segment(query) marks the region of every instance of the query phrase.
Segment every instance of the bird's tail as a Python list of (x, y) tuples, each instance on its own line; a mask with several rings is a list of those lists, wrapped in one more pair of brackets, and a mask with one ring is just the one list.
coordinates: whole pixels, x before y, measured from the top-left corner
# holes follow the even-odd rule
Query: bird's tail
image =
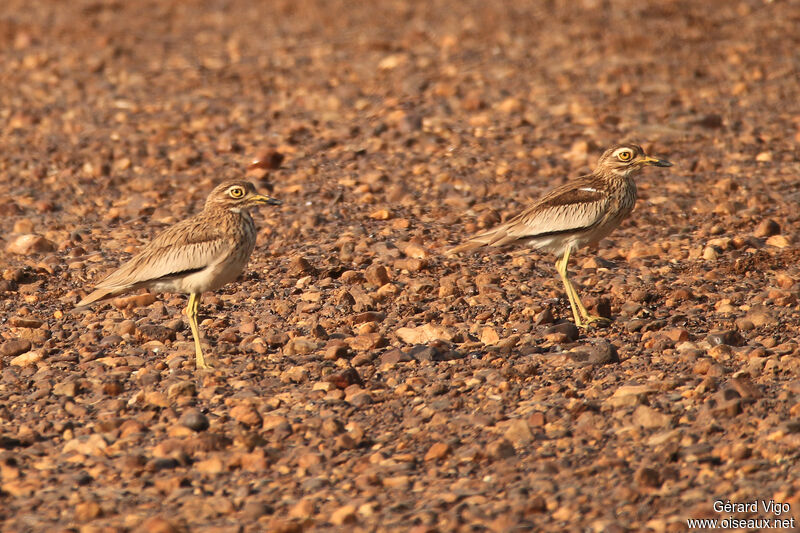
[(117, 287), (101, 287), (96, 289), (86, 296), (75, 306), (74, 310), (79, 311), (91, 304), (99, 301), (111, 298), (128, 291), (128, 287), (121, 288)]
[(446, 251), (446, 255), (454, 255), (460, 253), (466, 252), (470, 252), (479, 248), (486, 245), (486, 242), (482, 242), (474, 238), (473, 239), (452, 248)]
[(488, 231), (475, 235), (465, 242), (447, 251), (446, 254), (451, 255), (464, 252), (469, 252), (484, 246), (503, 246), (517, 240), (517, 236), (509, 235), (508, 224), (504, 224)]

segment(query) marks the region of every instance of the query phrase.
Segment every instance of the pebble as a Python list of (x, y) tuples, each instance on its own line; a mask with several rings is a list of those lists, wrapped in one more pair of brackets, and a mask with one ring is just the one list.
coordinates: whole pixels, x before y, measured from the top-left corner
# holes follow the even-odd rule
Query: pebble
[(184, 426), (196, 432), (201, 432), (207, 430), (209, 427), (209, 421), (207, 417), (197, 409), (187, 409), (181, 416), (179, 422)]
[(184, 530), (165, 518), (155, 516), (146, 519), (137, 527), (134, 529), (134, 533), (183, 533)]
[(407, 344), (425, 344), (432, 341), (439, 340), (450, 341), (454, 335), (449, 328), (428, 323), (414, 328), (403, 327), (395, 331), (396, 336), (401, 340)]
[(318, 346), (316, 341), (303, 337), (296, 337), (287, 342), (283, 349), (284, 354), (289, 356), (294, 355), (304, 355), (312, 353), (317, 350)]
[(98, 503), (93, 501), (79, 503), (75, 507), (74, 517), (77, 522), (88, 522), (102, 516), (102, 509)]
[(580, 333), (577, 327), (572, 322), (562, 322), (546, 329), (544, 333), (546, 337), (553, 336), (554, 339), (564, 339), (559, 342), (574, 342), (579, 338)]
[(281, 373), (280, 379), (284, 383), (303, 383), (308, 381), (309, 376), (308, 372), (304, 367), (294, 366)]
[(6, 251), (12, 254), (25, 255), (40, 254), (55, 251), (56, 247), (55, 243), (39, 235), (33, 234), (25, 234), (17, 237), (8, 243), (6, 247)]
[(761, 221), (756, 228), (754, 232), (754, 236), (759, 237), (769, 237), (775, 235), (780, 234), (781, 230), (780, 226), (775, 220), (767, 218)]
[(385, 266), (381, 265), (371, 265), (364, 271), (364, 275), (367, 282), (375, 286), (380, 287), (389, 283), (390, 279), (389, 273)]
[(593, 344), (589, 350), (589, 362), (594, 365), (603, 365), (616, 363), (620, 362), (616, 346), (603, 339)]
[(17, 338), (8, 340), (0, 344), (0, 356), (9, 357), (14, 357), (24, 353), (30, 351), (32, 346), (30, 340)]
[(512, 420), (508, 423), (507, 428), (503, 435), (505, 439), (511, 443), (515, 448), (524, 448), (530, 445), (534, 438), (533, 434), (528, 423), (525, 419), (518, 418)]
[(352, 523), (356, 521), (356, 507), (352, 505), (346, 505), (339, 508), (331, 514), (329, 521), (335, 526), (341, 526)]
[(32, 350), (34, 351), (29, 351), (12, 358), (8, 364), (23, 367), (27, 367), (36, 364), (44, 359), (44, 355), (42, 351), (38, 350)]
[(641, 486), (651, 488), (659, 488), (662, 484), (661, 477), (657, 469), (642, 466), (634, 473), (634, 481)]
[(424, 457), (424, 461), (429, 461), (440, 460), (445, 458), (450, 454), (452, 450), (450, 446), (446, 443), (440, 442), (432, 444), (426, 453)]
[(252, 427), (257, 426), (261, 426), (263, 421), (261, 416), (256, 408), (252, 403), (245, 401), (236, 404), (230, 411), (230, 416), (235, 420), (243, 425)]
[(394, 365), (400, 363), (404, 363), (411, 362), (415, 360), (410, 354), (399, 349), (395, 348), (387, 351), (380, 355), (380, 362), (381, 366), (386, 365)]
[(496, 460), (506, 459), (512, 457), (516, 454), (514, 447), (506, 438), (502, 438), (493, 441), (488, 444), (486, 448), (486, 452), (488, 456)]
[(671, 427), (673, 418), (672, 416), (662, 413), (646, 405), (639, 405), (634, 411), (632, 417), (633, 423), (646, 429), (651, 429)]
[(729, 346), (740, 346), (743, 344), (743, 340), (740, 334), (734, 330), (725, 330), (709, 333), (706, 338), (706, 341), (712, 346), (724, 345)]

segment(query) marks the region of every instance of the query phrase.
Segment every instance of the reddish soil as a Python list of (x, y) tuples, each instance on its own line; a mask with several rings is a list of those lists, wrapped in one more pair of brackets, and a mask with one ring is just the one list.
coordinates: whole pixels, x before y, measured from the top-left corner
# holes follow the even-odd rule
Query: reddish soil
[[(781, 519), (800, 514), (800, 269), (800, 157), (800, 7), (796, 1), (377, 1), (21, 0), (4, 0), (0, 16), (0, 525), (2, 531), (160, 532), (349, 531), (685, 531), (689, 517), (774, 517), (770, 512), (715, 513), (714, 501), (772, 500), (791, 506)], [(69, 311), (105, 272), (119, 265), (160, 230), (202, 208), (207, 193), (222, 179), (244, 176), (285, 203), (255, 213), (259, 243), (240, 282), (203, 296), (200, 321), (213, 371), (196, 372), (183, 295), (135, 295), (76, 314)], [(594, 250), (576, 252), (571, 275), (591, 308), (614, 317), (610, 328), (577, 332), (551, 256), (522, 249), (482, 251), (453, 259), (442, 252), (473, 233), (514, 215), (546, 190), (590, 169), (603, 149), (627, 139), (676, 165), (642, 173), (634, 215)]]

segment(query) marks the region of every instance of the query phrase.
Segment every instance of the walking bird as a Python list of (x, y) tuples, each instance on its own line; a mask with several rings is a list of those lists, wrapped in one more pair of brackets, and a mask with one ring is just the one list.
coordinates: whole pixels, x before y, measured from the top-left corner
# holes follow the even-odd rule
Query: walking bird
[(645, 166), (672, 167), (669, 161), (648, 156), (640, 145), (633, 144), (619, 144), (604, 152), (592, 173), (577, 178), (553, 190), (518, 215), (497, 227), (474, 236), (464, 243), (449, 250), (450, 254), (472, 251), (484, 246), (497, 247), (514, 244), (522, 244), (552, 252), (557, 255), (556, 268), (563, 282), (576, 325), (580, 327), (597, 322), (608, 322), (605, 318), (589, 314), (568, 277), (568, 262), (571, 253), (585, 245), (595, 245), (614, 230), (633, 210), (637, 194), (634, 176)]
[(235, 280), (243, 271), (255, 246), (256, 229), (248, 208), (266, 204), (279, 205), (281, 201), (257, 193), (252, 183), (245, 181), (228, 181), (217, 186), (210, 194), (201, 212), (168, 228), (149, 243), (125, 264), (98, 283), (95, 289), (77, 304), (76, 309), (137, 289), (146, 288), (157, 291), (188, 293), (189, 297), (186, 313), (194, 340), (197, 368), (209, 368), (202, 353), (197, 320), (199, 302), (203, 292), (215, 290)]

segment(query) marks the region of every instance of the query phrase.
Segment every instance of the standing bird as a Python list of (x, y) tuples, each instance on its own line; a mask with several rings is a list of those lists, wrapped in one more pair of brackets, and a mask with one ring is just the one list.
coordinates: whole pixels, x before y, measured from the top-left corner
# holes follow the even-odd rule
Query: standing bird
[(197, 321), (198, 307), (202, 292), (215, 290), (235, 280), (242, 272), (255, 246), (256, 229), (248, 208), (264, 204), (281, 205), (281, 201), (257, 193), (252, 183), (245, 181), (228, 181), (217, 186), (210, 194), (203, 209), (199, 214), (175, 224), (161, 233), (125, 264), (101, 281), (94, 290), (77, 304), (78, 308), (137, 289), (146, 288), (158, 291), (189, 293), (189, 299), (186, 311), (195, 344), (197, 368), (210, 368), (206, 363), (202, 352)]
[(561, 257), (556, 261), (556, 268), (563, 282), (572, 310), (576, 325), (580, 327), (597, 322), (609, 322), (605, 318), (588, 314), (568, 276), (568, 263), (571, 252), (586, 245), (595, 245), (617, 227), (633, 210), (637, 194), (636, 186), (633, 178), (644, 166), (672, 167), (670, 162), (648, 156), (640, 146), (635, 144), (621, 144), (608, 149), (600, 158), (596, 167), (592, 173), (577, 178), (555, 189), (521, 213), (502, 225), (473, 237), (463, 244), (449, 250), (449, 254), (470, 251), (483, 246), (497, 247), (517, 243), (527, 244), (535, 248), (550, 251)]

